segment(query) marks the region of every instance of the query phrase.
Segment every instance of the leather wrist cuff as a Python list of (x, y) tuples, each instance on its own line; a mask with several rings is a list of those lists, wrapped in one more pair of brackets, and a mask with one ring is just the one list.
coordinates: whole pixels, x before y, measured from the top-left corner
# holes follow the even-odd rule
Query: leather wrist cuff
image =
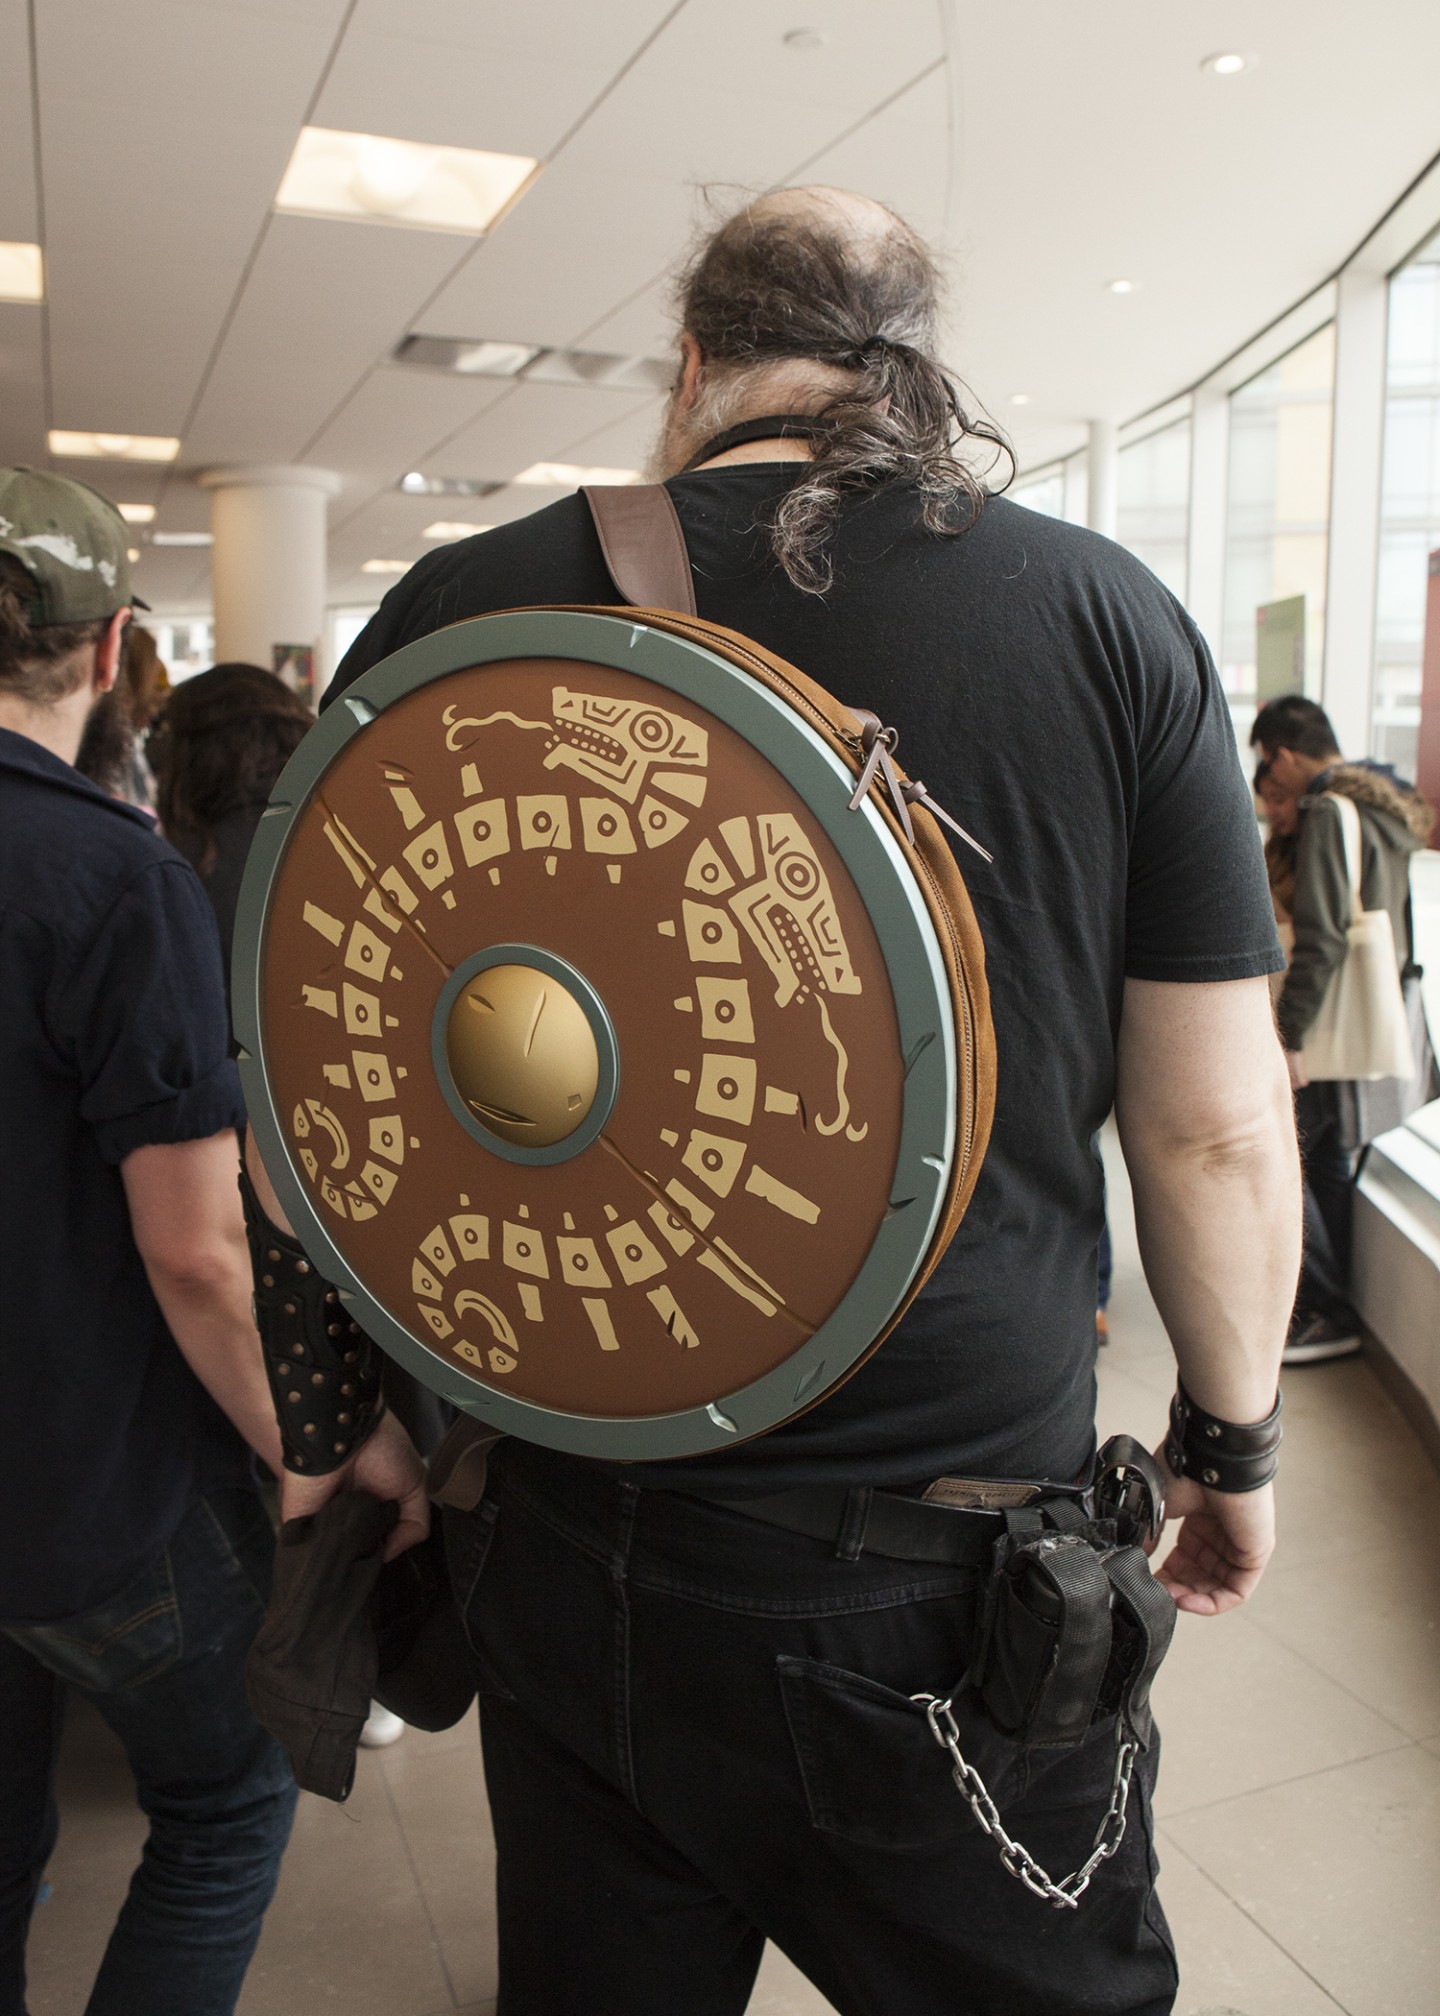
[(254, 1315), (281, 1434), (285, 1468), (300, 1475), (325, 1475), (341, 1467), (368, 1436), (385, 1409), (380, 1383), (381, 1355), (371, 1339), (348, 1316), (336, 1290), (314, 1271), (297, 1240), (274, 1225), (262, 1208), (247, 1173), (242, 1169), (240, 1183), (254, 1271)]
[(1245, 1424), (1230, 1423), (1199, 1408), (1180, 1383), (1171, 1404), (1169, 1430), (1165, 1445), (1165, 1459), (1174, 1474), (1189, 1477), (1210, 1489), (1228, 1493), (1241, 1493), (1256, 1490), (1272, 1480), (1278, 1468), (1278, 1452), (1283, 1433), (1281, 1425), (1282, 1398), (1277, 1391), (1275, 1406), (1263, 1420)]

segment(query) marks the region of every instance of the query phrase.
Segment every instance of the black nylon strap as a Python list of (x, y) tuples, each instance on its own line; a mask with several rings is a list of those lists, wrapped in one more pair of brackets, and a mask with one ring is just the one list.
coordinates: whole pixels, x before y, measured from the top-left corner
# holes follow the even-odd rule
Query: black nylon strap
[(1142, 1550), (1130, 1546), (1107, 1556), (1104, 1566), (1108, 1578), (1140, 1638), (1140, 1648), (1123, 1687), (1120, 1704), (1123, 1718), (1142, 1747), (1147, 1749), (1154, 1729), (1149, 1700), (1152, 1682), (1173, 1638), (1177, 1613), (1175, 1603), (1163, 1585), (1154, 1579)]
[(1089, 1545), (1079, 1542), (1046, 1553), (1043, 1571), (1061, 1595), (1063, 1610), (1054, 1666), (1046, 1689), (1047, 1727), (1039, 1741), (1071, 1743), (1081, 1741), (1092, 1722), (1111, 1647), (1109, 1584), (1103, 1560)]
[(688, 473), (731, 448), (753, 440), (789, 438), (818, 439), (825, 431), (825, 421), (816, 415), (786, 414), (766, 416), (740, 422), (708, 439), (686, 463), (680, 473)]

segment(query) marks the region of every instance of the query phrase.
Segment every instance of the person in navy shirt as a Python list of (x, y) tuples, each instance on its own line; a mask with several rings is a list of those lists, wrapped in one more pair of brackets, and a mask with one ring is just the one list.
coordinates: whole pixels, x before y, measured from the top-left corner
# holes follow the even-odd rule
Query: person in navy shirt
[(131, 602), (123, 520), (87, 485), (25, 469), (0, 473), (0, 1307), (4, 1307), (0, 1438), (0, 2016), (23, 2016), (25, 1933), (58, 1826), (51, 1781), (66, 1690), (86, 1695), (125, 1745), (151, 1832), (88, 2002), (89, 2016), (224, 2016), (234, 2008), (287, 1842), (296, 1793), (282, 1750), (254, 1723), (243, 1694), (244, 1657), (261, 1618), (273, 1544), (251, 1456), (279, 1469), (279, 1441), (250, 1310), (250, 1270), (237, 1184), (240, 1089), (232, 1060), (215, 919), (195, 873), (139, 813), (97, 790), (72, 767), (87, 720), (117, 678)]

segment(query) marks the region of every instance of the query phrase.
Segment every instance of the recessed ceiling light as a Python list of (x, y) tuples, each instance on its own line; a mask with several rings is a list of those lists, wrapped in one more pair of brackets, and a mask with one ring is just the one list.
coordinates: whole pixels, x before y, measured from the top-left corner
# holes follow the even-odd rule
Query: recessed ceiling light
[(813, 53), (825, 46), (828, 38), (823, 31), (814, 28), (802, 27), (786, 32), (782, 38), (784, 46), (798, 52)]
[(1010, 404), (1017, 406), (1029, 405), (1031, 395), (1022, 392), (1011, 395)]
[(634, 484), (642, 481), (640, 472), (636, 470), (601, 466), (588, 467), (561, 463), (537, 462), (515, 476), (513, 480), (516, 484), (570, 489), (585, 486), (614, 486)]
[(528, 382), (565, 383), (584, 386), (599, 385), (625, 390), (649, 391), (669, 389), (676, 373), (673, 362), (640, 356), (561, 349), (500, 339), (445, 337), (412, 332), (392, 352), (392, 363), (410, 368), (446, 371), (459, 374), (521, 378)]
[(439, 520), (424, 528), (422, 537), (432, 540), (452, 541), (465, 539), (492, 529), (491, 525), (474, 522)]
[(1116, 278), (1109, 280), (1106, 284), (1107, 289), (1113, 294), (1120, 295), (1127, 295), (1137, 291), (1138, 283), (1128, 278)]
[(129, 548), (127, 551), (127, 559), (132, 565), (138, 562), (142, 556), (139, 548)]
[(161, 531), (151, 534), (150, 542), (154, 547), (173, 548), (197, 548), (208, 547), (213, 544), (213, 534), (207, 531)]
[(414, 367), (443, 370), (465, 375), (514, 377), (542, 353), (542, 346), (502, 340), (450, 338), (411, 333), (405, 337), (392, 353), (394, 362)]
[(275, 209), (306, 215), (360, 220), (476, 235), (482, 234), (517, 197), (538, 169), (534, 158), (451, 147), (433, 146), (387, 137), (307, 127), (302, 129), (275, 201)]
[(397, 487), (406, 494), (413, 495), (478, 498), (490, 495), (505, 486), (496, 480), (432, 477), (417, 471), (410, 471), (402, 476)]
[(367, 574), (390, 575), (400, 575), (409, 571), (411, 563), (401, 560), (374, 558), (362, 563), (360, 571)]
[(138, 524), (147, 524), (154, 520), (156, 508), (153, 503), (122, 503), (116, 505), (120, 515), (127, 523)]
[(1214, 52), (1203, 59), (1200, 67), (1205, 71), (1218, 76), (1229, 76), (1238, 74), (1248, 67), (1249, 59), (1242, 53), (1234, 51)]
[(180, 446), (179, 438), (50, 429), (48, 436), (49, 451), (54, 455), (99, 460), (124, 459), (148, 462), (170, 462), (177, 456)]
[(0, 301), (35, 303), (44, 300), (43, 254), (39, 245), (20, 242), (0, 242)]

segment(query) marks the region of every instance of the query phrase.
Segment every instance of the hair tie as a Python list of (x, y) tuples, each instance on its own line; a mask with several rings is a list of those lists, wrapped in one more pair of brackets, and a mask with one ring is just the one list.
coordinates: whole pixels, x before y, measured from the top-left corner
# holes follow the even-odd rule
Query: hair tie
[(869, 337), (855, 349), (852, 355), (857, 365), (863, 367), (881, 356), (893, 347), (890, 338), (877, 334)]

